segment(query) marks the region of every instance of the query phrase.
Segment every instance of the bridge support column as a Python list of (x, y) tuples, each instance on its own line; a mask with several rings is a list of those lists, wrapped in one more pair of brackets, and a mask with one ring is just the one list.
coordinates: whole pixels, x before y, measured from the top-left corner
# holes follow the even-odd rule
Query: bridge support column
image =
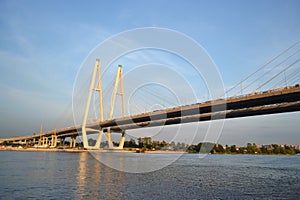
[(46, 145), (45, 144), (45, 137), (43, 135), (42, 140), (42, 146)]
[(70, 148), (75, 148), (76, 146), (76, 135), (75, 137), (71, 137), (70, 140)]
[(45, 142), (46, 146), (49, 145), (48, 142), (48, 137), (45, 137)]
[(95, 146), (95, 148), (100, 148), (101, 143), (103, 134), (103, 130), (100, 130), (98, 136)]
[(55, 135), (51, 135), (51, 145), (52, 147), (56, 147), (57, 145), (57, 136)]
[(56, 134), (55, 136), (54, 140), (55, 138), (54, 146), (56, 147), (57, 146), (57, 142), (58, 138)]
[(54, 144), (54, 135), (51, 135), (51, 145), (53, 148)]
[(125, 131), (122, 131), (122, 135), (120, 140), (119, 147), (117, 148), (122, 149), (123, 149), (125, 140)]
[(56, 129), (54, 129), (54, 134), (51, 135), (51, 147), (56, 147), (57, 145), (57, 140)]
[(76, 146), (76, 135), (73, 139), (73, 148), (77, 147)]
[(85, 149), (89, 148), (88, 140), (86, 131), (85, 127), (82, 127), (82, 133), (83, 145)]
[(69, 147), (72, 148), (73, 144), (73, 138), (71, 136), (70, 141)]
[(113, 144), (112, 140), (111, 131), (109, 127), (107, 131), (108, 146), (109, 149), (113, 149)]

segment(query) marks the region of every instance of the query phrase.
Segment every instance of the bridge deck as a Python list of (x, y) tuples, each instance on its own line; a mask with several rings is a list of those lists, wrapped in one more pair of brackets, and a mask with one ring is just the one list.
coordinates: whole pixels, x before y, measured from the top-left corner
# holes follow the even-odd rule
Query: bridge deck
[[(279, 113), (287, 112), (300, 111), (300, 87), (298, 83), (297, 85), (263, 92), (255, 93), (234, 97), (230, 97), (226, 99), (218, 99), (201, 103), (170, 108), (163, 110), (149, 112), (117, 119), (103, 121), (103, 122), (91, 124), (86, 127), (98, 129), (101, 127), (105, 132), (109, 128), (114, 131), (118, 131), (125, 130), (148, 127), (168, 125), (221, 119), (228, 118), (232, 118)], [(77, 126), (75, 127), (69, 127), (54, 131), (51, 131), (41, 134), (26, 136), (22, 136), (0, 139), (0, 144), (4, 141), (15, 141), (28, 140), (36, 138), (37, 139), (43, 136), (48, 137), (55, 134), (59, 137), (76, 136), (81, 130), (81, 126)]]

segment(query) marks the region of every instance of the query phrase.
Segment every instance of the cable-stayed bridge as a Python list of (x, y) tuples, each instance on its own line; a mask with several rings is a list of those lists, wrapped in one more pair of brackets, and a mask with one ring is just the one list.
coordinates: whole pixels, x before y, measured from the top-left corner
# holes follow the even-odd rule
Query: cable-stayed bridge
[[(86, 108), (83, 119), (82, 125), (44, 132), (41, 129), (40, 134), (24, 136), (19, 136), (0, 139), (0, 143), (9, 142), (19, 143), (36, 144), (39, 146), (56, 146), (58, 141), (70, 137), (70, 146), (75, 147), (77, 136), (82, 135), (84, 147), (89, 149), (87, 134), (98, 134), (97, 142), (94, 148), (100, 148), (103, 133), (107, 133), (108, 145), (110, 149), (114, 149), (111, 137), (111, 132), (117, 132), (122, 134), (118, 149), (122, 149), (124, 144), (126, 130), (187, 123), (234, 118), (281, 113), (300, 111), (300, 70), (299, 66), (300, 56), (299, 41), (294, 44), (279, 54), (226, 92), (227, 98), (219, 98), (189, 105), (184, 105), (155, 111), (151, 111), (131, 116), (125, 116), (124, 91), (122, 76), (122, 66), (118, 67), (109, 118), (105, 120), (103, 116), (102, 93), (102, 89), (99, 60), (96, 61), (91, 81)], [(100, 114), (100, 118), (99, 122), (87, 124), (89, 108), (93, 91), (99, 92)], [(118, 93), (122, 98), (122, 117), (113, 119), (113, 113), (115, 100)], [(98, 76), (98, 81), (95, 85), (97, 74)]]

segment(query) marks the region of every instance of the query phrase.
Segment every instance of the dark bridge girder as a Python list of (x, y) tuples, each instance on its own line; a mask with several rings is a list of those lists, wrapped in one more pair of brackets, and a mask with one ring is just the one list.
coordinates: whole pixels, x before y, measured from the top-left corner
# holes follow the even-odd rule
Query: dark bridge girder
[(110, 127), (110, 129), (116, 131), (133, 129), (150, 127), (170, 125), (189, 123), (224, 119), (236, 118), (254, 116), (270, 114), (282, 113), (289, 112), (300, 111), (300, 101), (296, 102), (288, 103), (265, 106), (260, 106), (249, 108), (238, 109), (232, 110), (219, 111), (219, 112), (199, 114), (181, 117), (170, 118), (166, 119), (148, 121), (136, 123), (132, 123), (124, 125), (119, 125)]
[[(231, 112), (235, 110), (241, 112), (241, 110), (246, 109), (257, 107), (261, 107), (268, 106), (276, 104), (291, 103), (291, 102), (300, 101), (300, 87), (289, 87), (270, 91), (252, 94), (247, 95), (239, 97), (232, 97), (225, 100), (221, 99), (207, 102), (173, 108), (169, 108), (169, 109), (151, 112), (141, 114), (117, 119), (104, 121), (99, 124), (93, 125), (91, 127), (101, 127), (104, 129), (107, 127), (112, 127), (116, 129), (115, 127), (127, 127), (124, 125), (136, 124), (140, 127), (152, 121), (167, 121), (170, 119), (176, 119), (183, 118), (190, 116), (198, 115), (207, 116), (213, 116), (209, 113), (213, 113), (225, 111)], [(283, 112), (283, 110), (279, 110), (274, 108), (274, 112), (268, 111), (269, 113), (264, 114), (272, 114), (280, 112)], [(233, 118), (233, 115), (226, 114), (226, 118)], [(286, 112), (293, 112), (285, 106)], [(196, 121), (203, 121), (204, 118), (202, 116), (201, 120)], [(295, 108), (294, 112), (295, 111), (300, 111)], [(256, 112), (258, 116), (261, 113)], [(249, 116), (253, 116), (253, 114), (249, 114)], [(234, 115), (235, 117), (239, 117), (238, 115)], [(160, 124), (163, 125), (168, 125), (166, 124)]]

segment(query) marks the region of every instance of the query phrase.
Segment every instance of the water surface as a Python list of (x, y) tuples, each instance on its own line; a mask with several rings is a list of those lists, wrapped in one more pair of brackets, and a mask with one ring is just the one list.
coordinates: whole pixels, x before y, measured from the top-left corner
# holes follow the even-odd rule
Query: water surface
[[(184, 155), (174, 163), (158, 171), (140, 174), (128, 173), (115, 170), (105, 166), (88, 153), (41, 152), (24, 152), (0, 151), (1, 162), (0, 167), (0, 199), (298, 199), (300, 195), (300, 156), (275, 156), (241, 155), (209, 155), (200, 160), (198, 154), (190, 154)], [(153, 156), (164, 156), (168, 159), (174, 155), (158, 155)]]

